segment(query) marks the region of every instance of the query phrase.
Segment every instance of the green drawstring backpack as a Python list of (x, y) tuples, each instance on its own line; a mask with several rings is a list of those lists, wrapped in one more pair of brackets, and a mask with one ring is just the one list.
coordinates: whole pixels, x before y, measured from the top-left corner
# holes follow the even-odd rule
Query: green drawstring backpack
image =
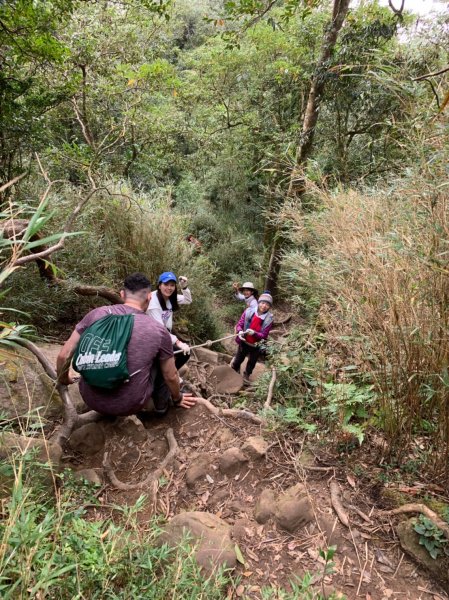
[(133, 314), (118, 315), (110, 314), (96, 321), (83, 332), (72, 359), (72, 366), (83, 378), (89, 385), (100, 388), (113, 389), (125, 382), (134, 374), (129, 375), (127, 363), (127, 348), (132, 332), (134, 321)]

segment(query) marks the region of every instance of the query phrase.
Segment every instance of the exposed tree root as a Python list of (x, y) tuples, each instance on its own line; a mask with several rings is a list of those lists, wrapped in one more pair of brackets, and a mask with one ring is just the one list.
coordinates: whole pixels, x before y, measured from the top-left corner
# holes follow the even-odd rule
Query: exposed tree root
[[(68, 387), (57, 382), (57, 374), (55, 369), (43, 352), (31, 341), (25, 339), (21, 339), (16, 342), (29, 350), (38, 360), (41, 365), (48, 376), (55, 382), (55, 386), (62, 400), (64, 412), (63, 422), (56, 430), (51, 439), (52, 443), (56, 443), (62, 446), (70, 436), (71, 433), (79, 421), (80, 417), (77, 412), (69, 393)], [(83, 419), (81, 423), (87, 422)]]
[(267, 397), (267, 398), (264, 404), (264, 408), (266, 409), (270, 408), (273, 395), (274, 387), (276, 381), (276, 377), (277, 375), (275, 367), (272, 367), (272, 375), (268, 390)]
[(425, 505), (420, 503), (413, 503), (404, 505), (392, 510), (379, 512), (382, 515), (393, 515), (413, 513), (421, 513), (433, 522), (435, 526), (439, 528), (444, 533), (445, 537), (449, 540), (449, 525), (442, 520), (437, 514)]
[(349, 519), (347, 514), (342, 505), (340, 498), (340, 492), (338, 484), (334, 479), (330, 483), (330, 492), (331, 502), (334, 509), (339, 519), (342, 524), (349, 528)]
[(57, 428), (51, 437), (51, 442), (56, 443), (62, 446), (66, 443), (72, 432), (75, 428), (100, 419), (101, 415), (95, 411), (89, 411), (80, 415), (77, 412), (70, 395), (68, 387), (57, 382), (57, 374), (55, 369), (49, 360), (41, 350), (35, 344), (28, 340), (24, 339), (16, 340), (18, 344), (30, 351), (37, 359), (43, 368), (45, 372), (54, 382), (63, 404), (63, 421)]
[(264, 419), (261, 418), (249, 411), (240, 409), (225, 409), (219, 408), (213, 405), (209, 400), (201, 398), (197, 398), (197, 403), (202, 405), (206, 407), (212, 414), (219, 416), (224, 416), (238, 418), (242, 418), (257, 424), (261, 425), (265, 423)]
[(155, 506), (159, 478), (162, 476), (164, 470), (173, 460), (179, 451), (179, 447), (174, 436), (173, 430), (170, 428), (165, 432), (169, 447), (169, 451), (157, 469), (151, 473), (141, 482), (134, 484), (122, 482), (117, 477), (109, 461), (109, 457), (106, 451), (103, 459), (103, 466), (113, 486), (117, 489), (124, 491), (141, 490), (145, 490), (153, 507)]

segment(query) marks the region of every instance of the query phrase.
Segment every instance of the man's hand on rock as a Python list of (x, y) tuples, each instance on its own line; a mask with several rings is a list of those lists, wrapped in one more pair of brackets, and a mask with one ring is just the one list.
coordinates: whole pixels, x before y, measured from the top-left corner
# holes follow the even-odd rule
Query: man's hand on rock
[(196, 403), (197, 402), (197, 398), (190, 393), (184, 393), (180, 395), (182, 395), (182, 399), (176, 405), (186, 409), (192, 408)]

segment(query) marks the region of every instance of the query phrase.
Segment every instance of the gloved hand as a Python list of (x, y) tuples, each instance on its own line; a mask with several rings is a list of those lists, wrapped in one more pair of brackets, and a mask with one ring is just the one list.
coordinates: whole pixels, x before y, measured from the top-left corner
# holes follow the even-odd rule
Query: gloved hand
[(255, 332), (254, 330), (249, 328), (245, 332), (245, 334), (252, 336), (253, 336)]
[(186, 355), (190, 354), (190, 347), (188, 344), (178, 340), (176, 345), (181, 351), (182, 349), (183, 354)]
[(241, 340), (245, 340), (245, 332), (241, 331), (238, 332), (238, 336)]
[(179, 276), (178, 279), (181, 289), (184, 289), (188, 287), (188, 281), (187, 277), (183, 276)]

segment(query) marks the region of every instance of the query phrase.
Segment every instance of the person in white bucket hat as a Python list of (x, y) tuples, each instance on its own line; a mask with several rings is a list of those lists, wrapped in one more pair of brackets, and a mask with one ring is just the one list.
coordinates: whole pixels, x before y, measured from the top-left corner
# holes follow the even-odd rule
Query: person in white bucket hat
[(233, 283), (234, 295), (235, 298), (240, 301), (245, 301), (246, 308), (252, 308), (257, 309), (258, 301), (258, 292), (253, 283), (249, 281), (244, 283), (240, 286), (235, 282)]

